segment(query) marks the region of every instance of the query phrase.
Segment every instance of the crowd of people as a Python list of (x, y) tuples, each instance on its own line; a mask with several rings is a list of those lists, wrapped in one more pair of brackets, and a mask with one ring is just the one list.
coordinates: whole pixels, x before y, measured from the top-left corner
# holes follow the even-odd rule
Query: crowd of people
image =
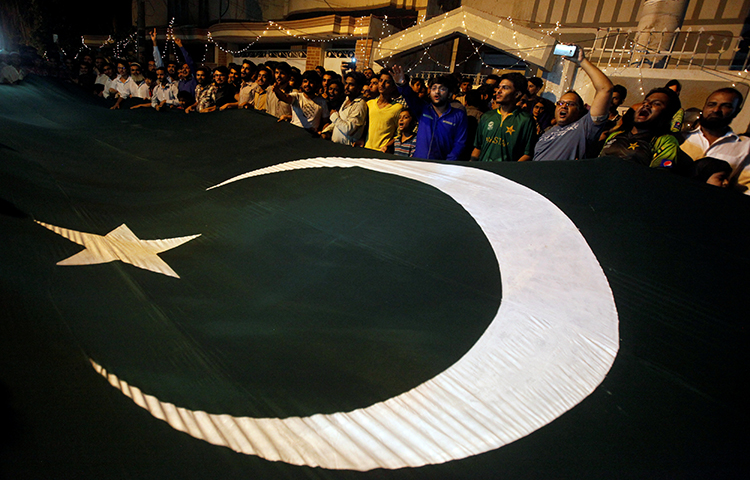
[(675, 79), (649, 92), (643, 101), (624, 109), (627, 91), (622, 85), (613, 85), (609, 78), (586, 58), (580, 47), (571, 58), (590, 79), (596, 93), (588, 106), (576, 91), (565, 92), (555, 103), (541, 96), (545, 81), (537, 77), (527, 78), (519, 73), (489, 76), (475, 89), (470, 80), (450, 75), (434, 77), (426, 84), (421, 78), (410, 78), (399, 65), (381, 70), (342, 68), (341, 74), (320, 67), (303, 72), (285, 62), (267, 62), (257, 65), (250, 60), (219, 67), (196, 66), (179, 38), (174, 38), (183, 60), (162, 62), (155, 31), (151, 33), (154, 58), (144, 65), (122, 59), (111, 60), (84, 54), (80, 62), (70, 63), (71, 80), (92, 94), (108, 99), (112, 109), (145, 107), (159, 111), (178, 110), (191, 115), (231, 109), (260, 110), (333, 142), (411, 157), (441, 160), (491, 161), (537, 161), (570, 160), (612, 156), (719, 186), (729, 186), (750, 194), (750, 138), (735, 134), (729, 126), (742, 107), (743, 95), (735, 88), (722, 88), (709, 94), (702, 109), (683, 110), (680, 100), (681, 83)]

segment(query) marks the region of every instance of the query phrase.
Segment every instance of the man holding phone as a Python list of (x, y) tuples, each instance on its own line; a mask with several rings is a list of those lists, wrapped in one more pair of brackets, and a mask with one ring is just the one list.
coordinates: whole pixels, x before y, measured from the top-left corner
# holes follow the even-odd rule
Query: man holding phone
[(586, 146), (596, 142), (604, 125), (608, 118), (608, 112), (612, 94), (613, 85), (606, 75), (588, 60), (584, 57), (583, 49), (576, 45), (558, 45), (555, 51), (563, 54), (565, 58), (579, 65), (591, 80), (596, 92), (589, 111), (587, 112), (582, 98), (574, 91), (570, 91), (564, 94), (556, 104), (555, 113), (556, 125), (540, 136), (535, 148), (533, 160), (570, 160), (586, 158)]

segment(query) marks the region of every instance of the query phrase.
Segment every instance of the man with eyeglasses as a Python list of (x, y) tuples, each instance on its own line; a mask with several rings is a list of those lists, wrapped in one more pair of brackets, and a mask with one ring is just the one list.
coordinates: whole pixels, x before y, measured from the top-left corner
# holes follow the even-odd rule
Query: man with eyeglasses
[(632, 128), (626, 131), (621, 131), (610, 134), (606, 140), (600, 156), (615, 156), (647, 166), (665, 168), (675, 170), (682, 168), (682, 157), (678, 157), (679, 144), (676, 138), (671, 134), (670, 127), (673, 116), (682, 107), (679, 97), (673, 90), (666, 88), (657, 88), (650, 91), (635, 113)]
[[(535, 148), (533, 160), (570, 160), (587, 158), (587, 147), (596, 143), (602, 129), (607, 120), (613, 85), (606, 75), (588, 60), (585, 56), (582, 48), (577, 46), (577, 57), (563, 57), (579, 65), (591, 80), (596, 92), (589, 111), (587, 112), (582, 98), (574, 91), (570, 91), (564, 94), (556, 104), (555, 111), (556, 124), (540, 136)], [(590, 156), (599, 152), (588, 152)]]
[(234, 91), (231, 85), (228, 84), (229, 69), (225, 66), (218, 66), (213, 73), (213, 84), (210, 86), (205, 94), (208, 98), (207, 103), (212, 104), (197, 110), (201, 113), (205, 113), (214, 111), (231, 102), (234, 100)]
[(466, 145), (467, 137), (467, 119), (465, 111), (451, 106), (452, 95), (456, 89), (456, 83), (454, 77), (440, 76), (430, 81), (428, 102), (421, 100), (418, 95), (405, 81), (404, 68), (396, 64), (391, 71), (399, 92), (404, 98), (418, 123), (418, 129), (414, 157), (419, 158), (445, 160), (458, 160)]

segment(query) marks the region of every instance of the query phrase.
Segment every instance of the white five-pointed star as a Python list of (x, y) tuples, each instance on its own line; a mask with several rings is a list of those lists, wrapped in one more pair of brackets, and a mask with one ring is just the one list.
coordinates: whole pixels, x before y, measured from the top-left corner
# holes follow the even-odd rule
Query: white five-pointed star
[(140, 240), (124, 223), (104, 236), (71, 230), (35, 221), (46, 228), (86, 248), (86, 249), (72, 256), (57, 263), (57, 265), (85, 265), (105, 263), (120, 260), (140, 268), (173, 277), (180, 278), (169, 265), (156, 254), (169, 250), (200, 236), (200, 234), (175, 238), (152, 240)]

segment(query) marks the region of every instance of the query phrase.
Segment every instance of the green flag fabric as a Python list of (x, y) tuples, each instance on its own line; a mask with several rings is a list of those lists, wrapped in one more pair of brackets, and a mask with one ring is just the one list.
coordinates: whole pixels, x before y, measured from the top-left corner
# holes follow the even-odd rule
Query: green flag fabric
[(20, 478), (738, 478), (747, 477), (748, 421), (741, 392), (747, 379), (745, 293), (750, 207), (747, 197), (614, 159), (487, 165), (409, 160), (329, 143), (258, 112), (232, 111), (201, 115), (145, 109), (114, 111), (68, 87), (31, 76), (24, 84), (0, 89), (0, 228), (4, 239), (0, 273), (4, 310), (1, 339), (2, 430), (0, 476)]

